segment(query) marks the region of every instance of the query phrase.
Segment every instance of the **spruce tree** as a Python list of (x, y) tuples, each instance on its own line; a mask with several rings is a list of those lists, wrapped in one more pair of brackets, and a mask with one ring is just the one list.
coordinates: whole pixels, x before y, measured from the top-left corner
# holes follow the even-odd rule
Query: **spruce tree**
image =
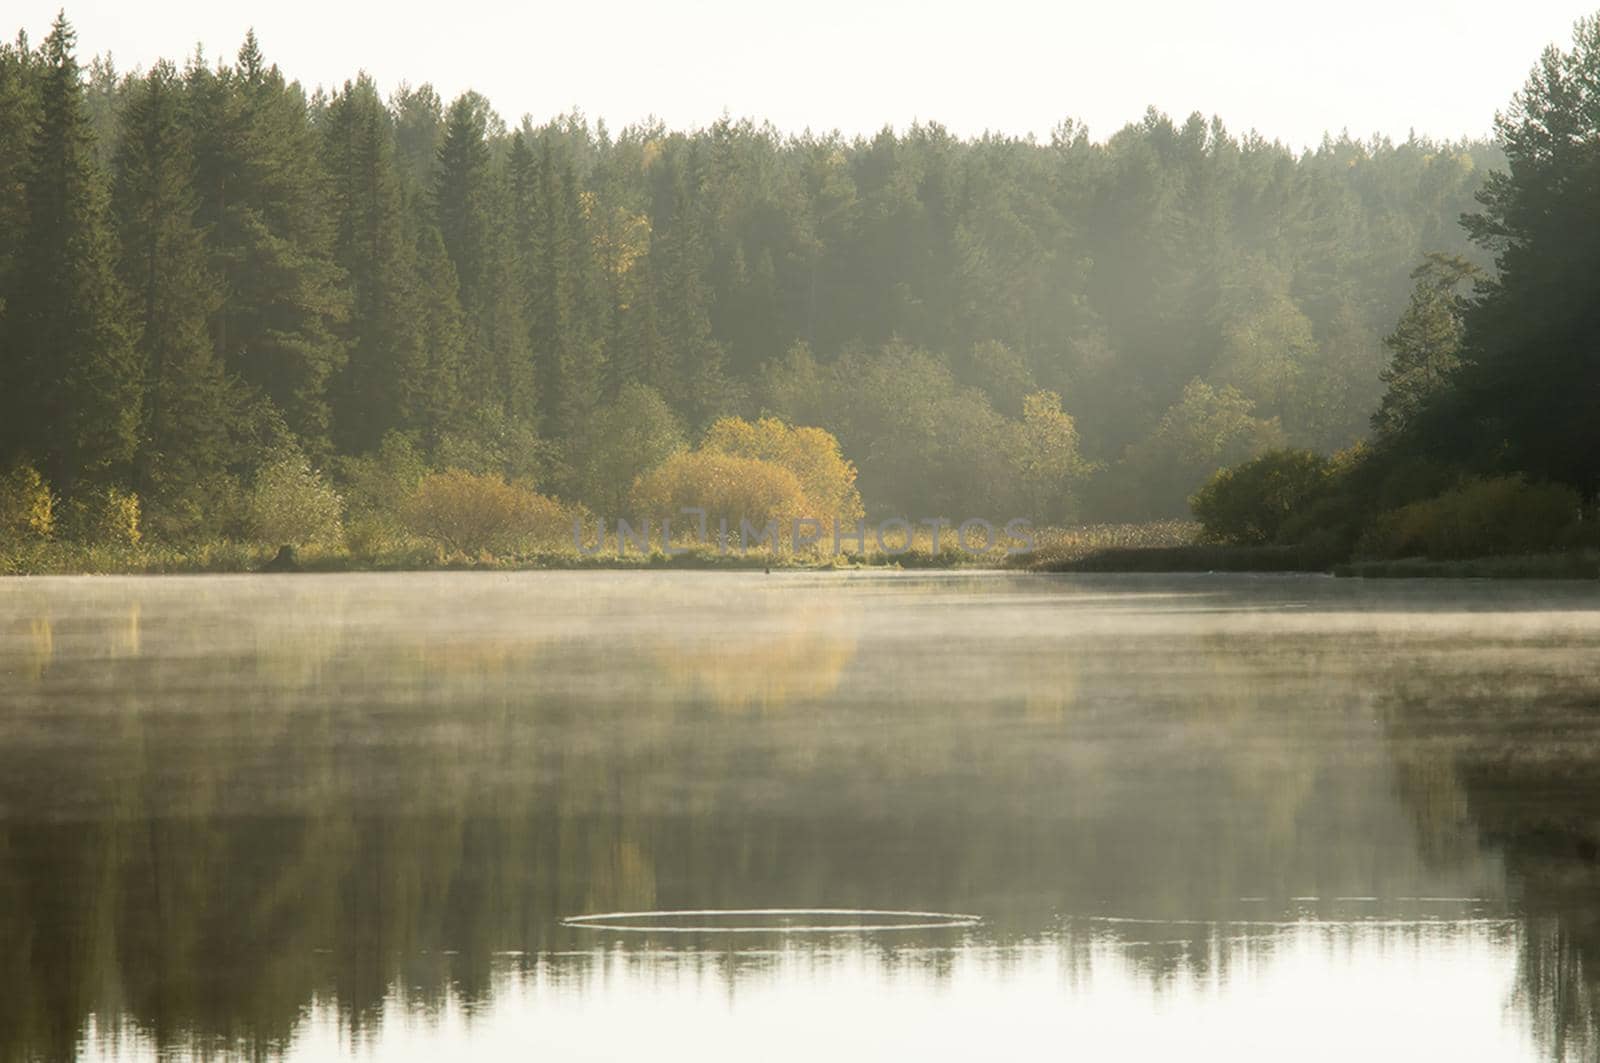
[(352, 301), (350, 317), (342, 332), (348, 351), (347, 360), (332, 389), (336, 443), (346, 452), (359, 453), (375, 449), (389, 431), (410, 432), (420, 427), (418, 403), (426, 367), (419, 305), (414, 243), (407, 232), (399, 178), (395, 166), (392, 123), (371, 80), (363, 76), (333, 98), (323, 119), (323, 152), (335, 229), (334, 257), (349, 278)]
[(196, 65), (189, 70), (189, 89), (194, 111), (200, 218), (208, 234), (213, 267), (223, 283), (223, 303), (213, 322), (214, 341), (225, 366), (270, 399), (313, 457), (326, 453), (330, 445), (329, 384), (343, 363), (344, 351), (336, 330), (349, 314), (344, 275), (331, 258), (331, 232), (317, 142), (303, 91), (265, 63), (253, 32), (241, 48), (235, 66), (212, 72)]
[(180, 77), (171, 63), (159, 62), (147, 76), (131, 83), (120, 120), (113, 200), (121, 247), (120, 268), (140, 330), (139, 349), (144, 370), (144, 426), (136, 460), (134, 484), (170, 533), (184, 534), (208, 519), (206, 491), (232, 458), (229, 439), (237, 398), (212, 345), (209, 327), (223, 299), (220, 284), (210, 268), (204, 235), (196, 221), (198, 201), (193, 185), (193, 155)]
[(464, 319), (463, 382), (465, 404), (470, 408), (497, 408), (519, 422), (532, 426), (537, 420), (537, 384), (516, 285), (511, 236), (505, 221), (510, 214), (509, 191), (494, 169), (487, 137), (490, 112), (481, 97), (468, 93), (455, 101), (448, 112), (435, 193), (435, 215), (443, 243), (457, 276)]
[(513, 140), (509, 163), (516, 223), (518, 275), (539, 388), (541, 423), (549, 436), (571, 440), (599, 404), (603, 370), (601, 282), (573, 161), (555, 131), (547, 129), (537, 134), (525, 128)]
[(37, 61), (24, 33), (19, 35), (15, 44), (0, 45), (0, 337), (4, 332), (5, 304), (27, 217), (26, 181), (27, 161), (33, 138), (38, 106)]
[(464, 399), (463, 372), (465, 330), (455, 270), (436, 225), (420, 204), (414, 203), (409, 211), (411, 237), (415, 250), (418, 282), (416, 311), (419, 319), (421, 347), (424, 357), (423, 373), (415, 392), (405, 397), (424, 445), (432, 452), (447, 432), (461, 426)]
[(56, 490), (68, 495), (84, 480), (106, 481), (126, 471), (138, 441), (141, 372), (124, 290), (115, 272), (115, 242), (108, 216), (106, 180), (97, 165), (80, 72), (73, 54), (75, 35), (64, 16), (58, 16), (40, 52), (39, 121), (30, 145), (24, 188), (27, 215), (9, 297), (5, 331), (6, 395), (6, 449), (33, 458)]
[(696, 195), (696, 167), (688, 146), (671, 149), (657, 165), (655, 204), (650, 255), (655, 297), (655, 328), (660, 332), (662, 363), (646, 374), (645, 383), (658, 387), (656, 377), (666, 377), (664, 391), (690, 426), (698, 428), (708, 423), (717, 412), (726, 408), (730, 397), (724, 366), (724, 351), (713, 334), (709, 314), (713, 293), (708, 289), (706, 273), (711, 258)]

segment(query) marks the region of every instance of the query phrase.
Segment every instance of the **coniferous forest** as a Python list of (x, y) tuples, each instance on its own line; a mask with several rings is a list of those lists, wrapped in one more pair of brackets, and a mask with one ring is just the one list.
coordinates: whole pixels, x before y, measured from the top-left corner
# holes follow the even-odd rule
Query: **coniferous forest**
[[(956, 138), (934, 123), (852, 139), (726, 118), (704, 129), (608, 128), (573, 112), (542, 123), (504, 117), (476, 93), (445, 101), (427, 83), (382, 87), (365, 77), (309, 90), (251, 34), (227, 61), (199, 55), (130, 73), (79, 56), (65, 15), (37, 45), (22, 33), (0, 53), (0, 440), (5, 536), (85, 540), (339, 542), (372, 548), (424, 525), (464, 550), (489, 545), (493, 526), (461, 529), (459, 508), (618, 514), (648, 498), (667, 505), (772, 471), (764, 513), (824, 507), (815, 515), (1026, 518), (1039, 525), (1184, 517), (1191, 501), (1217, 539), (1282, 542), (1287, 515), (1320, 506), (1314, 525), (1348, 549), (1379, 534), (1373, 515), (1506, 475), (1595, 494), (1594, 356), (1600, 141), (1592, 88), (1600, 60), (1597, 23), (1582, 23), (1573, 51), (1548, 55), (1488, 142), (1365, 141), (1340, 133), (1303, 152), (1195, 115), (1179, 121), (1154, 111), (1101, 140), (1068, 119), (1048, 139)], [(1292, 497), (1240, 516), (1262, 493), (1242, 480), (1255, 458)]]

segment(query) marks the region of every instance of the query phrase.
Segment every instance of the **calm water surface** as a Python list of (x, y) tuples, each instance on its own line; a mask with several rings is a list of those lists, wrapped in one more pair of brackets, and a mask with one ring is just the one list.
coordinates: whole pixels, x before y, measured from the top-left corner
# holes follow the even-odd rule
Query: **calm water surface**
[(8, 580), (0, 595), (0, 1059), (191, 1057), (866, 1059), (1589, 1059), (1600, 970), (1600, 591), (1575, 584), (1367, 583), (1310, 578), (543, 573)]

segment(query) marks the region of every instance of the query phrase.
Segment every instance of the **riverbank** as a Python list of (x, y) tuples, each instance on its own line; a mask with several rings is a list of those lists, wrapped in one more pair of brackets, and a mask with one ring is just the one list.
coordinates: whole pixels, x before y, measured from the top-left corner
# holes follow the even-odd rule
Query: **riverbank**
[[(725, 551), (687, 539), (669, 555), (656, 546), (649, 551), (608, 549), (596, 554), (581, 553), (568, 543), (544, 549), (472, 555), (411, 538), (370, 552), (311, 546), (296, 550), (292, 570), (314, 572), (473, 570), (501, 571), (614, 569), (635, 570), (718, 570), (878, 568), (928, 569), (1001, 568), (1028, 570), (1106, 550), (1169, 546), (1194, 541), (1199, 526), (1191, 522), (1168, 521), (1137, 524), (1101, 524), (1037, 530), (1034, 550), (1026, 554), (1010, 554), (1005, 543), (983, 550), (962, 550), (955, 533), (946, 528), (937, 540), (927, 528), (918, 529), (905, 549), (840, 553), (776, 550)], [(185, 545), (143, 543), (131, 545), (83, 544), (53, 540), (0, 548), (0, 575), (247, 573), (266, 570), (278, 552), (278, 547), (224, 540)]]
[(1268, 546), (1254, 547), (1195, 545), (1183, 547), (1103, 550), (1081, 558), (1030, 567), (1038, 571), (1067, 573), (1320, 573), (1346, 578), (1385, 579), (1443, 578), (1540, 579), (1600, 580), (1600, 553), (1588, 551), (1443, 560), (1421, 558), (1338, 560), (1319, 552), (1295, 546)]
[(1351, 560), (1299, 546), (1226, 546), (1198, 542), (1198, 526), (1191, 522), (1167, 521), (1136, 524), (1104, 524), (1038, 530), (1036, 550), (1016, 555), (1003, 550), (970, 553), (943, 539), (937, 548), (925, 532), (903, 552), (872, 551), (865, 553), (721, 552), (702, 545), (688, 545), (670, 555), (662, 551), (582, 554), (572, 548), (472, 556), (431, 545), (414, 543), (369, 553), (313, 547), (299, 549), (289, 565), (275, 566), (276, 548), (224, 540), (192, 545), (87, 545), (53, 541), (0, 550), (0, 575), (160, 575), (248, 573), (278, 570), (305, 572), (512, 571), (565, 570), (708, 571), (886, 569), (948, 570), (985, 569), (1048, 573), (1320, 573), (1367, 579), (1419, 578), (1600, 579), (1600, 550), (1449, 560), (1419, 558)]

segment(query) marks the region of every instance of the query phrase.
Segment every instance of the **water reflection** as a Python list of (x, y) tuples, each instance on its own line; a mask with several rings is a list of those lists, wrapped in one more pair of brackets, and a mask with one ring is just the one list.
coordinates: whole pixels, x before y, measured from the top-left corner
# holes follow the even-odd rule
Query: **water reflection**
[[(316, 1057), (376, 1046), (385, 1058), (542, 1048), (566, 1058), (617, 1058), (682, 1035), (713, 1055), (984, 1058), (998, 1032), (1102, 1055), (1176, 1051), (1231, 1059), (1367, 1055), (1472, 1058), (1587, 1058), (1600, 942), (1600, 675), (1600, 602), (1583, 586), (1359, 585), (1320, 580), (582, 574), (12, 581), (0, 595), (0, 1058), (170, 1051)], [(979, 927), (804, 935), (621, 934), (562, 921), (583, 912), (755, 908), (888, 908), (982, 914)]]

